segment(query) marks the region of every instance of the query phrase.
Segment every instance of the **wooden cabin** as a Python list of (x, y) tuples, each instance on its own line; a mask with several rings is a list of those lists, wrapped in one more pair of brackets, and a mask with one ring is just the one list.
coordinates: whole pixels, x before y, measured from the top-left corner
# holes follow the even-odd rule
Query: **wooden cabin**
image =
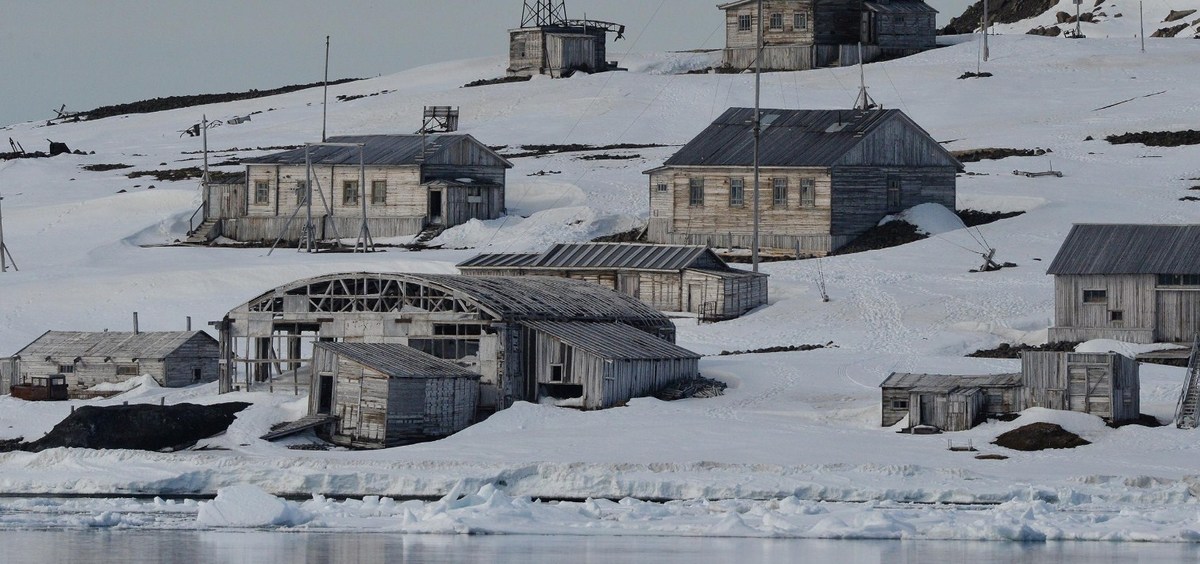
[(1020, 374), (1009, 374), (974, 376), (958, 376), (927, 374), (893, 373), (882, 384), (882, 426), (892, 426), (908, 417), (909, 427), (928, 425), (947, 431), (967, 430), (984, 421), (987, 417), (1019, 412), (1024, 408)]
[(221, 392), (233, 391), (235, 384), (246, 389), (292, 390), (288, 383), (308, 382), (306, 371), (311, 361), (304, 352), (316, 342), (331, 341), (400, 344), (463, 366), (480, 375), (479, 409), (481, 417), (520, 401), (536, 402), (540, 398), (536, 371), (539, 364), (533, 331), (522, 324), (528, 321), (554, 321), (620, 323), (666, 343), (674, 343), (675, 327), (669, 318), (635, 298), (583, 281), (541, 276), (501, 277), (383, 273), (332, 274), (301, 280), (275, 288), (230, 311), (219, 325), (222, 359)]
[(567, 405), (588, 409), (602, 409), (621, 405), (633, 398), (650, 395), (679, 381), (694, 378), (699, 375), (698, 366), (700, 355), (621, 323), (561, 321), (533, 321), (522, 324), (533, 332), (536, 364), (534, 371), (540, 397), (549, 397), (567, 401)]
[[(924, 203), (938, 203), (954, 210), (956, 201), (956, 174), (962, 165), (934, 139), (900, 110), (762, 110), (760, 173), (760, 248), (774, 248), (811, 256), (824, 255), (843, 246), (876, 225), (884, 216)], [(753, 108), (731, 108), (659, 167), (648, 170), (650, 211), (647, 239), (655, 243), (749, 248), (752, 244), (753, 207)]]
[(1049, 340), (1073, 342), (1105, 338), (1137, 343), (1169, 342), (1190, 344), (1200, 331), (1200, 225), (1081, 224), (1073, 226), (1048, 270), (1055, 280), (1055, 324), (1049, 331)]
[(579, 243), (575, 244), (558, 244), (541, 254), (482, 254), (456, 265), (463, 274), (489, 276), (520, 276), (527, 275), (554, 276), (588, 281), (632, 296), (661, 311), (684, 311), (694, 313), (706, 320), (732, 319), (767, 303), (768, 296), (767, 275), (732, 268), (710, 249), (702, 246), (633, 244), (627, 243)]
[(71, 396), (77, 396), (99, 383), (115, 383), (148, 374), (162, 387), (178, 387), (215, 381), (218, 375), (217, 363), (219, 352), (217, 341), (203, 331), (161, 332), (78, 332), (48, 331), (14, 355), (15, 363), (11, 385), (31, 383), (33, 378), (64, 374)]
[(374, 238), (416, 235), (428, 227), (449, 228), (474, 219), (486, 220), (501, 217), (505, 212), (506, 171), (514, 165), (468, 134), (447, 133), (422, 135), (375, 135), (330, 137), (328, 143), (363, 144), (362, 154), (357, 147), (313, 145), (307, 156), (304, 148), (243, 160), (247, 175), (244, 185), (211, 184), (205, 204), (208, 237), (223, 236), (239, 241), (299, 241), (306, 223), (310, 173), (306, 162), (311, 162), (312, 201), (315, 235), (318, 239), (352, 238), (359, 233), (365, 211), (367, 224)]
[(1027, 405), (1093, 414), (1114, 422), (1137, 420), (1140, 415), (1140, 389), (1139, 366), (1135, 360), (1115, 353), (1026, 352), (1022, 356), (1022, 371), (1024, 378), (1025, 401)]
[(480, 375), (453, 363), (399, 344), (316, 342), (313, 348), (310, 414), (334, 415), (337, 419), (326, 438), (336, 444), (361, 448), (385, 448), (448, 436), (473, 424), (478, 401)]
[(616, 69), (616, 63), (610, 63), (607, 59), (606, 41), (608, 32), (615, 33), (618, 40), (623, 37), (624, 25), (585, 19), (568, 19), (564, 0), (526, 0), (523, 10), (521, 28), (510, 30), (510, 46), (508, 76), (548, 75), (555, 78), (568, 76), (577, 71), (595, 73)]
[[(770, 70), (804, 70), (829, 66), (845, 66), (858, 64), (860, 42), (863, 62), (870, 62), (881, 58), (902, 56), (934, 48), (937, 32), (935, 19), (937, 11), (921, 0), (763, 0), (763, 53), (762, 68)], [(739, 70), (754, 68), (759, 24), (756, 0), (739, 0), (717, 6), (726, 14), (726, 47), (724, 51), (724, 65)]]

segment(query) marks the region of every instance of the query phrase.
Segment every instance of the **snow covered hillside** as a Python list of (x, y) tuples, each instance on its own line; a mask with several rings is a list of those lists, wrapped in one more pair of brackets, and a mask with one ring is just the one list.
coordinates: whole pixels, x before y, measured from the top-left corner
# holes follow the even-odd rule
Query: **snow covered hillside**
[[(1073, 222), (1196, 222), (1200, 201), (1181, 201), (1200, 180), (1198, 148), (1108, 144), (1103, 137), (1130, 131), (1188, 129), (1200, 121), (1200, 42), (1150, 39), (1144, 54), (1133, 37), (1068, 41), (1022, 34), (994, 36), (986, 78), (957, 79), (976, 68), (978, 47), (966, 36), (943, 48), (865, 68), (871, 95), (886, 107), (901, 109), (951, 150), (998, 147), (1050, 149), (1047, 155), (970, 163), (958, 180), (959, 208), (1028, 213), (980, 228), (983, 238), (1016, 267), (979, 275), (978, 233), (952, 230), (903, 247), (813, 261), (769, 263), (771, 304), (738, 320), (707, 325), (679, 320), (679, 344), (705, 354), (782, 345), (833, 343), (815, 351), (707, 357), (700, 371), (731, 384), (724, 397), (666, 403), (644, 398), (604, 412), (580, 412), (522, 403), (444, 441), (377, 452), (307, 452), (259, 441), (257, 435), (305, 410), (304, 398), (260, 393), (216, 396), (214, 385), (179, 391), (140, 388), (108, 401), (255, 401), (226, 434), (209, 442), (220, 450), (179, 453), (63, 450), (0, 454), (0, 492), (215, 492), (217, 488), (248, 482), (275, 493), (442, 495), (458, 484), (473, 492), (490, 483), (512, 496), (689, 498), (796, 497), (802, 500), (1000, 501), (1049, 502), (1056, 508), (1134, 508), (1156, 504), (1193, 504), (1200, 489), (1200, 435), (1170, 427), (1109, 429), (1090, 416), (1031, 412), (1020, 420), (942, 436), (907, 436), (879, 427), (879, 383), (892, 371), (980, 373), (1016, 370), (1017, 361), (963, 358), (970, 351), (1004, 342), (1042, 342), (1053, 317), (1052, 281), (1044, 271)], [(257, 111), (250, 123), (213, 129), (209, 140), (218, 160), (264, 153), (223, 149), (296, 144), (320, 138), (320, 92), (313, 90), (257, 100), (65, 125), (19, 124), (0, 129), (30, 149), (46, 137), (95, 154), (0, 162), (5, 238), (21, 270), (0, 275), (0, 354), (10, 354), (48, 329), (125, 329), (136, 310), (145, 330), (180, 329), (187, 314), (202, 324), (263, 291), (296, 278), (346, 271), (454, 272), (453, 264), (478, 252), (540, 250), (557, 241), (578, 241), (635, 226), (648, 215), (645, 170), (661, 163), (676, 147), (620, 151), (639, 158), (588, 162), (575, 153), (517, 159), (509, 175), (509, 219), (475, 223), (447, 231), (441, 241), (460, 250), (308, 255), (282, 250), (157, 247), (183, 237), (188, 218), (199, 203), (197, 183), (128, 179), (123, 172), (196, 166), (200, 141), (177, 133), (202, 117), (224, 119)], [(711, 64), (711, 55), (665, 54), (621, 58), (631, 71), (467, 89), (461, 84), (503, 74), (504, 60), (489, 58), (427, 67), (330, 89), (332, 96), (389, 92), (330, 105), (329, 129), (335, 134), (412, 132), (418, 128), (422, 105), (460, 105), (463, 130), (490, 145), (585, 143), (683, 144), (729, 106), (753, 104), (752, 75), (676, 74)], [(844, 68), (764, 75), (764, 107), (847, 108), (856, 96), (858, 69)], [(1071, 451), (1015, 452), (987, 445), (997, 434), (1040, 419), (1058, 422), (1094, 443)], [(36, 438), (69, 412), (69, 405), (32, 405), (0, 396), (0, 438)], [(1142, 411), (1165, 419), (1172, 414), (1184, 370), (1146, 365), (1142, 372)], [(982, 460), (947, 449), (947, 439), (1009, 456), (1008, 460)], [(1055, 510), (1009, 507), (1002, 519), (1037, 521)], [(1052, 168), (1063, 171), (1063, 178), (1014, 177), (1010, 171)], [(83, 164), (132, 164), (132, 169), (90, 173)], [(1194, 524), (1153, 538), (1186, 541)], [(822, 303), (816, 284), (819, 264), (832, 300)], [(1150, 511), (1128, 530), (1154, 529)], [(871, 526), (848, 517), (845, 531)]]

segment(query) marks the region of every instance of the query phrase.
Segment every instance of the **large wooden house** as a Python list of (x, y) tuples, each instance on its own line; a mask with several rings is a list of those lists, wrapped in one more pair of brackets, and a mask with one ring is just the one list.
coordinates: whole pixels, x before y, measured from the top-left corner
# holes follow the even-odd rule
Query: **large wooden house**
[[(328, 275), (296, 281), (269, 291), (232, 310), (221, 322), (221, 392), (232, 391), (235, 385), (255, 389), (295, 389), (310, 386), (319, 391), (328, 386), (319, 379), (332, 368), (318, 365), (311, 383), (304, 373), (312, 361), (304, 353), (310, 347), (327, 341), (402, 345), (463, 367), (479, 375), (479, 414), (484, 417), (517, 401), (535, 402), (547, 396), (563, 399), (564, 386), (578, 385), (580, 407), (600, 407), (650, 392), (657, 387), (696, 376), (696, 356), (674, 346), (675, 327), (669, 318), (633, 297), (583, 281), (541, 276), (497, 277), (450, 275), (356, 273)], [(540, 322), (562, 322), (569, 326), (544, 325)], [(616, 337), (621, 344), (603, 344)], [(586, 344), (574, 340), (583, 334)]]
[(456, 265), (463, 274), (481, 276), (555, 276), (589, 281), (630, 295), (661, 311), (684, 311), (694, 313), (706, 320), (732, 319), (767, 303), (767, 275), (732, 268), (710, 249), (702, 246), (633, 244), (625, 243), (577, 243), (555, 245), (544, 253), (506, 253), (482, 254)]
[(177, 387), (217, 380), (219, 348), (216, 339), (201, 331), (153, 332), (96, 332), (48, 331), (11, 357), (9, 372), (10, 385), (31, 382), (33, 378), (64, 374), (70, 395), (78, 397), (97, 384), (119, 382), (147, 374), (163, 387)]
[[(760, 161), (760, 247), (785, 249), (807, 255), (824, 255), (845, 245), (878, 223), (885, 215), (924, 203), (937, 203), (953, 209), (956, 203), (956, 175), (962, 165), (924, 130), (900, 110), (763, 110)], [(650, 213), (647, 235), (650, 242), (747, 248), (752, 245), (753, 203), (753, 108), (731, 108), (659, 167), (648, 170)]]
[[(865, 63), (883, 57), (903, 56), (935, 47), (937, 11), (921, 0), (763, 0), (763, 68), (773, 70), (805, 70), (819, 67), (858, 64), (860, 42)], [(754, 67), (759, 24), (756, 0), (739, 0), (717, 6), (725, 12), (726, 32), (725, 65), (738, 70)]]
[(1200, 225), (1081, 224), (1073, 226), (1048, 271), (1055, 279), (1055, 325), (1048, 330), (1050, 341), (1080, 341), (1103, 338), (1138, 343), (1173, 342), (1190, 344), (1200, 331)]
[(302, 148), (244, 160), (247, 174), (243, 183), (210, 184), (204, 207), (207, 224), (203, 238), (222, 236), (239, 241), (300, 240), (306, 223), (307, 199), (311, 193), (316, 239), (351, 238), (358, 235), (364, 214), (373, 237), (414, 235), (431, 226), (450, 227), (474, 219), (494, 219), (504, 214), (506, 171), (512, 164), (469, 134), (450, 133), (423, 135), (374, 135), (330, 137), (328, 143), (362, 144), (361, 156), (358, 147), (315, 145), (308, 149)]

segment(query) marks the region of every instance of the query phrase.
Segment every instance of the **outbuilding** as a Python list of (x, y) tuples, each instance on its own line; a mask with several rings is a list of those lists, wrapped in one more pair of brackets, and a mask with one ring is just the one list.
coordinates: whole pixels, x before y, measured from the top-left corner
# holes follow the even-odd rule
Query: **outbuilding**
[(1022, 411), (1021, 374), (1010, 374), (967, 376), (903, 373), (892, 373), (882, 384), (882, 426), (892, 426), (908, 417), (909, 427), (921, 425), (933, 426), (945, 431), (957, 431), (969, 429), (991, 416)]
[(458, 269), (466, 275), (528, 275), (553, 276), (588, 281), (630, 295), (661, 311), (683, 311), (695, 313), (704, 320), (732, 319), (767, 303), (768, 294), (767, 275), (732, 268), (709, 248), (701, 246), (624, 243), (576, 243), (557, 244), (541, 254), (481, 254), (459, 264)]
[(473, 423), (477, 407), (480, 375), (456, 364), (399, 344), (317, 342), (313, 348), (310, 414), (336, 416), (335, 422), (328, 433), (328, 439), (336, 444), (362, 448), (384, 448), (448, 436)]
[(9, 368), (11, 385), (31, 382), (34, 377), (43, 377), (64, 374), (71, 396), (79, 396), (97, 384), (118, 382), (147, 374), (163, 387), (178, 387), (217, 380), (219, 348), (216, 340), (203, 331), (158, 332), (97, 332), (47, 331), (12, 357)]
[(1140, 389), (1139, 366), (1136, 360), (1115, 353), (1039, 352), (1030, 351), (1021, 354), (1026, 405), (1094, 414), (1110, 421), (1117, 422), (1136, 420), (1140, 415)]

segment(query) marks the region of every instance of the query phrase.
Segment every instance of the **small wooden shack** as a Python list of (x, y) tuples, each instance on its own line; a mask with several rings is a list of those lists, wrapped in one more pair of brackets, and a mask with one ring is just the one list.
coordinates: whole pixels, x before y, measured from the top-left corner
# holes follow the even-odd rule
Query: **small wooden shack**
[(1140, 415), (1140, 389), (1139, 366), (1134, 359), (1115, 353), (1025, 352), (1022, 356), (1022, 370), (1024, 377), (1025, 405), (1093, 414), (1114, 422), (1137, 420)]
[[(931, 136), (899, 110), (792, 110), (762, 109), (759, 198), (760, 246), (814, 256), (824, 255), (844, 246), (877, 224), (886, 215), (928, 202), (954, 209), (956, 202), (956, 175), (962, 165)], [(649, 209), (647, 240), (656, 243), (748, 248), (753, 245), (754, 195), (753, 108), (731, 108), (660, 166), (644, 172), (649, 176)]]
[(980, 423), (988, 417), (1022, 411), (1021, 374), (982, 375), (978, 376), (955, 376), (930, 374), (892, 373), (882, 384), (882, 426), (892, 426), (908, 417), (909, 426), (926, 425), (933, 426), (945, 431), (957, 431), (969, 429)]
[(448, 436), (470, 425), (474, 419), (478, 402), (480, 375), (456, 364), (399, 344), (316, 342), (313, 349), (312, 380), (309, 410), (312, 415), (334, 415), (337, 419), (327, 438), (333, 443), (362, 448), (385, 448)]
[(767, 275), (732, 268), (710, 249), (702, 246), (634, 244), (630, 243), (580, 243), (576, 244), (557, 244), (542, 254), (482, 254), (457, 265), (464, 274), (475, 276), (507, 276), (528, 275), (553, 276), (588, 281), (632, 296), (661, 311), (685, 311), (694, 313), (706, 320), (732, 319), (767, 303), (768, 294)]
[(621, 323), (532, 321), (522, 324), (534, 333), (536, 364), (532, 367), (539, 390), (537, 396), (569, 400), (566, 404), (587, 409), (603, 409), (620, 405), (635, 397), (647, 396), (676, 382), (696, 377), (700, 355)]
[(1200, 334), (1200, 225), (1081, 224), (1073, 226), (1047, 272), (1055, 277), (1055, 325), (1049, 329), (1049, 340), (1074, 342), (1096, 339), (1113, 339), (1137, 343), (1169, 342), (1191, 344), (1195, 335)]
[(615, 69), (617, 64), (607, 61), (606, 39), (609, 32), (615, 33), (618, 40), (623, 37), (624, 25), (594, 20), (568, 19), (564, 0), (526, 0), (523, 9), (521, 28), (510, 30), (510, 63), (506, 73), (511, 76), (549, 75), (556, 78), (568, 76), (577, 71), (593, 73)]
[(82, 332), (48, 331), (14, 355), (16, 380), (11, 384), (31, 383), (34, 378), (63, 374), (73, 397), (100, 383), (113, 383), (148, 374), (163, 387), (177, 387), (215, 381), (218, 376), (219, 347), (216, 340), (203, 331), (157, 332)]

